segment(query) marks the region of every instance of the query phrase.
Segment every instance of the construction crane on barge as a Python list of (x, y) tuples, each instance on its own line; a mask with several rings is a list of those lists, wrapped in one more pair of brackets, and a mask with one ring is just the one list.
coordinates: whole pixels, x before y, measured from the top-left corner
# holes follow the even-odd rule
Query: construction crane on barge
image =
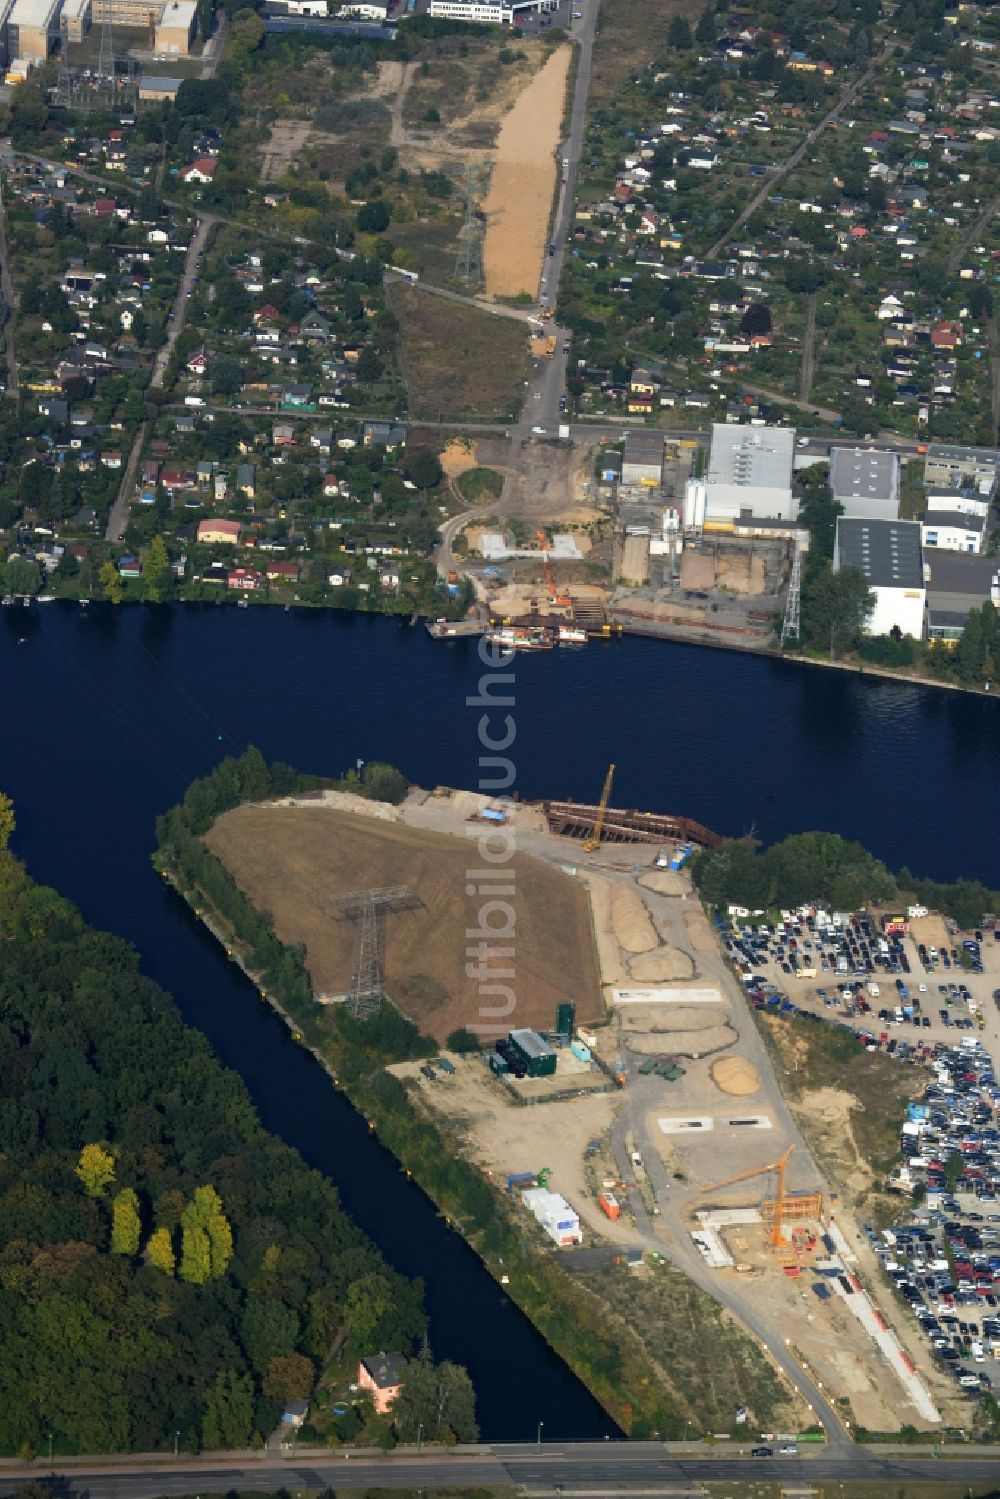
[(613, 761), (609, 767), (605, 780), (591, 836), (585, 839), (581, 845), (586, 852), (593, 852), (600, 848), (602, 835), (610, 797), (613, 779), (616, 767)]

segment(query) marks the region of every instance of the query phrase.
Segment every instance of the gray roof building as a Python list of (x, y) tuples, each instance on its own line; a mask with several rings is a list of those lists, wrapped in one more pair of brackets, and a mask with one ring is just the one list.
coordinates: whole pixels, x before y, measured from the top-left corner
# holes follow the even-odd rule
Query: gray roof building
[(830, 486), (834, 500), (841, 504), (845, 517), (887, 520), (898, 519), (900, 476), (900, 466), (897, 454), (858, 448), (832, 447), (830, 455)]
[(793, 500), (791, 487), (795, 448), (795, 429), (716, 422), (713, 426), (708, 470), (705, 479), (708, 518), (733, 518), (746, 517), (794, 520), (797, 507)]
[(838, 570), (850, 567), (861, 571), (874, 588), (923, 589), (924, 583), (919, 523), (909, 521), (856, 519), (841, 517), (837, 519), (835, 565)]
[(664, 438), (662, 433), (650, 431), (629, 431), (626, 436), (622, 472), (622, 483), (657, 487), (661, 483), (664, 454)]

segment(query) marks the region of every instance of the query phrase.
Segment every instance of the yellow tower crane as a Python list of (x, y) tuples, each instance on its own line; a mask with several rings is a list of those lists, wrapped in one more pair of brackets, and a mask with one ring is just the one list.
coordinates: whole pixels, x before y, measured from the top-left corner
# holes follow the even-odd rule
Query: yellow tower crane
[(616, 766), (613, 761), (609, 767), (605, 780), (591, 836), (584, 840), (582, 846), (585, 851), (592, 852), (600, 847), (602, 834)]
[(796, 1146), (791, 1145), (776, 1161), (733, 1176), (714, 1183), (701, 1189), (701, 1193), (709, 1193), (771, 1172), (775, 1172), (775, 1190), (773, 1199), (766, 1199), (761, 1206), (762, 1218), (771, 1220), (767, 1239), (775, 1251), (784, 1247), (782, 1228), (786, 1218), (797, 1217), (809, 1219), (818, 1218), (823, 1205), (819, 1193), (787, 1198), (785, 1191), (786, 1168)]

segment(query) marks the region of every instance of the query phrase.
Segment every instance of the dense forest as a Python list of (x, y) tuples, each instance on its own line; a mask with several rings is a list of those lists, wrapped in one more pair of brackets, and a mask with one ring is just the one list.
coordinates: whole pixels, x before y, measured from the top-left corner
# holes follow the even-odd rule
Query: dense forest
[(184, 1025), (168, 995), (141, 974), (134, 950), (114, 936), (90, 929), (58, 893), (34, 883), (0, 838), (0, 1346), (0, 1453), (44, 1451), (51, 1437), (55, 1452), (169, 1448), (177, 1437), (184, 1447), (245, 1446), (267, 1438), (279, 1422), (286, 1400), (308, 1396), (335, 1343), (347, 1368), (357, 1355), (386, 1347), (412, 1352), (426, 1332), (419, 1287), (396, 1275), (340, 1208), (334, 1186), (260, 1126), (241, 1080), (216, 1060), (203, 1036)]
[(854, 910), (866, 904), (887, 905), (907, 896), (951, 917), (965, 930), (977, 927), (987, 913), (1000, 913), (1000, 893), (970, 879), (944, 883), (918, 878), (905, 868), (896, 875), (862, 846), (831, 833), (810, 832), (793, 835), (764, 849), (750, 839), (724, 842), (718, 849), (700, 851), (693, 861), (692, 872), (702, 898), (710, 905), (733, 903), (755, 909), (791, 908), (807, 902), (823, 902), (835, 909)]

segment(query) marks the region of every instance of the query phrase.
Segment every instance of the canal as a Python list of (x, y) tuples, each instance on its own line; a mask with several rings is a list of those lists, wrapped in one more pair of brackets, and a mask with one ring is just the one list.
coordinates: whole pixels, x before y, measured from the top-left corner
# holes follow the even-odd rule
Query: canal
[[(52, 604), (0, 611), (0, 668), (5, 695), (0, 731), (0, 785), (17, 803), (16, 849), (36, 875), (76, 901), (89, 921), (124, 935), (139, 948), (145, 970), (173, 993), (186, 1019), (206, 1032), (221, 1058), (243, 1076), (264, 1123), (336, 1182), (346, 1208), (401, 1272), (424, 1278), (435, 1352), (470, 1367), (484, 1437), (531, 1438), (544, 1420), (546, 1438), (604, 1436), (615, 1428), (410, 1182), (215, 944), (150, 869), (155, 817), (222, 756), (251, 744), (302, 769), (338, 775), (361, 759), (389, 759), (422, 785), (477, 786), (480, 708), (467, 704), (483, 671), (474, 642), (432, 643), (423, 629), (376, 617), (215, 607), (110, 609)], [(963, 873), (1000, 887), (997, 787), (1000, 770), (1000, 706), (992, 701), (884, 683), (759, 658), (632, 639), (516, 660), (513, 671), (514, 758), (520, 794), (596, 800), (609, 761), (616, 761), (615, 803), (689, 815), (725, 834), (752, 832), (766, 841), (806, 828), (830, 828), (863, 842), (891, 865), (946, 879)]]

